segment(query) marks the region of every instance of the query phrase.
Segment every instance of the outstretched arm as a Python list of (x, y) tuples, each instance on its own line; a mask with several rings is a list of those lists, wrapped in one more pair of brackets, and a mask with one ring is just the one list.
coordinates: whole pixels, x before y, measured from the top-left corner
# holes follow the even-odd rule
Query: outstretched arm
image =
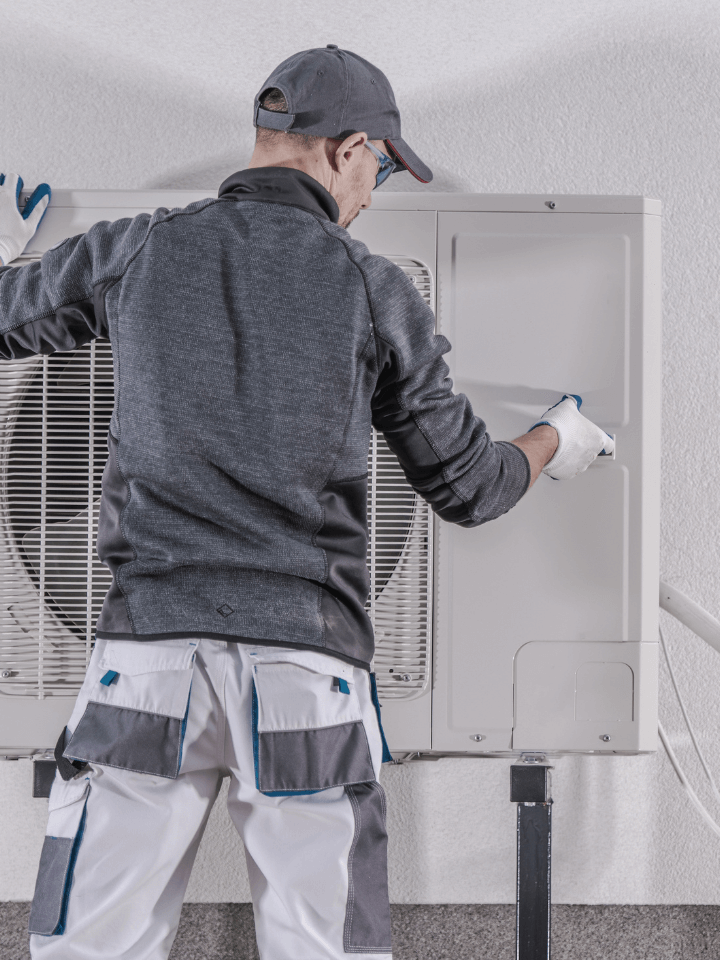
[[(40, 354), (71, 351), (95, 338), (109, 336), (105, 308), (105, 295), (127, 267), (147, 236), (151, 220), (151, 214), (141, 214), (132, 219), (98, 222), (85, 234), (69, 238), (49, 249), (38, 262), (18, 267), (0, 267), (0, 359), (17, 360)], [(157, 211), (159, 217), (168, 211)]]

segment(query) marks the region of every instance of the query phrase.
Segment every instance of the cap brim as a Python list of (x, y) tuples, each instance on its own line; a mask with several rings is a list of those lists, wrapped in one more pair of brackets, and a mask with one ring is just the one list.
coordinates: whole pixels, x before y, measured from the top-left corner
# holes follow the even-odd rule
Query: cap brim
[(433, 173), (420, 159), (402, 138), (385, 138), (385, 141), (390, 147), (402, 164), (402, 167), (412, 174), (415, 178), (424, 183), (428, 183), (432, 181), (433, 177)]

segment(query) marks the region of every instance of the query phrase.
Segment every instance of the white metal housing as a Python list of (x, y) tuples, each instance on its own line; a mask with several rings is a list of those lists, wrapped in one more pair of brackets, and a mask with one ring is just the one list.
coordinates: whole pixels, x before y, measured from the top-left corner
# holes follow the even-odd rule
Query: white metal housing
[[(374, 437), (369, 456), (370, 608), (378, 643), (375, 663), (389, 743), (395, 751), (510, 755), (523, 752), (641, 752), (656, 749), (660, 360), (660, 204), (640, 197), (505, 196), (380, 193), (350, 228), (352, 234), (402, 266), (437, 312), (439, 329), (454, 345), (448, 358), (457, 390), (466, 393), (494, 439), (514, 439), (567, 391), (584, 397), (583, 413), (617, 438), (616, 457), (595, 462), (583, 476), (562, 483), (543, 477), (510, 514), (471, 531), (430, 519), (427, 506), (409, 489), (382, 437)], [(17, 756), (50, 748), (66, 720), (92, 644), (92, 628), (109, 578), (92, 551), (112, 391), (109, 346), (100, 341), (69, 358), (41, 358), (0, 366), (0, 753)], [(58, 191), (25, 260), (98, 221), (189, 203), (208, 194), (195, 191)]]

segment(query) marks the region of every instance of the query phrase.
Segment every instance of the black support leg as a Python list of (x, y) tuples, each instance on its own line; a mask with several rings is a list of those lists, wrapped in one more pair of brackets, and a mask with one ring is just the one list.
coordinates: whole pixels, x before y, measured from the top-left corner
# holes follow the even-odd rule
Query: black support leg
[(516, 903), (516, 960), (550, 960), (550, 910), (551, 820), (550, 767), (542, 762), (522, 762), (511, 766), (511, 801), (517, 803), (517, 880)]

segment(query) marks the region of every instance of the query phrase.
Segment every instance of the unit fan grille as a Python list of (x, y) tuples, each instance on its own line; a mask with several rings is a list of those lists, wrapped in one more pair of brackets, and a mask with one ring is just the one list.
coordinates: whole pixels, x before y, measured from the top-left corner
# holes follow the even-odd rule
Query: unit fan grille
[[(108, 341), (97, 340), (72, 353), (0, 363), (0, 695), (40, 698), (75, 696), (80, 688), (91, 653), (94, 629), (111, 577), (95, 553), (102, 471), (107, 457), (107, 436), (114, 400), (112, 355)], [(412, 491), (383, 437), (373, 433), (368, 462), (369, 573), (372, 587), (366, 606), (376, 633), (375, 667), (380, 697), (385, 700), (409, 699), (420, 694), (428, 683), (430, 658), (432, 522), (428, 506)], [(426, 301), (432, 305), (431, 275), (425, 266), (410, 259), (391, 257), (415, 282)]]

